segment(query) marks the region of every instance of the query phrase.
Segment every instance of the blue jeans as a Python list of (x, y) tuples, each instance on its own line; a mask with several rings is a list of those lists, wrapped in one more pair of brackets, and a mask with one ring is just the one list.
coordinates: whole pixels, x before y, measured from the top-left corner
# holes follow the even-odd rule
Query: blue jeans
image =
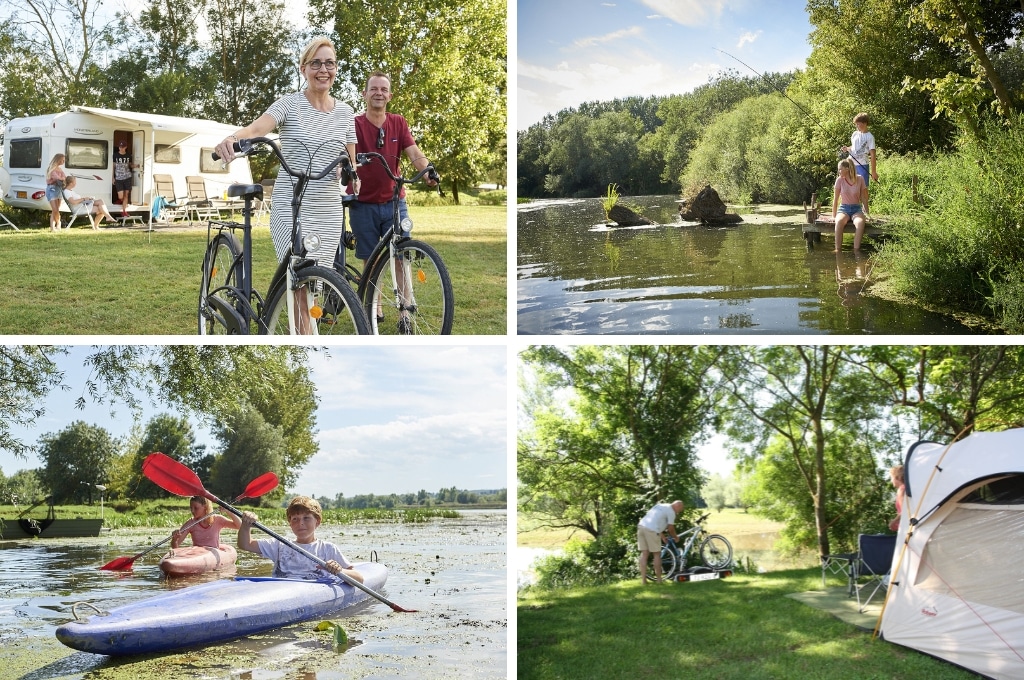
[[(365, 260), (371, 255), (378, 242), (384, 237), (393, 224), (393, 205), (390, 201), (380, 204), (364, 203), (355, 201), (350, 204), (349, 213), (351, 227), (356, 239), (355, 255), (358, 259)], [(399, 199), (399, 210), (400, 220), (409, 217), (405, 199)]]

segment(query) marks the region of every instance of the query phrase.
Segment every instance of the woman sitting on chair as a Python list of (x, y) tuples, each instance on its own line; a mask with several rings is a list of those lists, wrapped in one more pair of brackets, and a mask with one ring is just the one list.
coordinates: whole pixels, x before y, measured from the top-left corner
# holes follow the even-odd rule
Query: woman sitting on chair
[(115, 218), (109, 213), (102, 199), (91, 197), (82, 197), (74, 191), (77, 181), (74, 175), (67, 178), (63, 196), (74, 214), (83, 214), (89, 217), (93, 230), (98, 230), (102, 217), (111, 222), (116, 222)]

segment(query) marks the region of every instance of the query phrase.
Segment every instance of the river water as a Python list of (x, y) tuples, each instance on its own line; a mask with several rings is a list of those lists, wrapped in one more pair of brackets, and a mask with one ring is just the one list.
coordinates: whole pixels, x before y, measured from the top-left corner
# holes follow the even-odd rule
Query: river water
[[(391, 570), (380, 595), (415, 613), (398, 613), (374, 599), (330, 617), (348, 633), (349, 646), (336, 651), (330, 633), (314, 631), (317, 621), (296, 624), (266, 634), (182, 652), (118, 658), (75, 651), (61, 645), (53, 635), (57, 626), (72, 619), (71, 608), (75, 602), (89, 602), (106, 609), (200, 580), (238, 575), (270, 575), (270, 561), (242, 552), (233, 572), (194, 577), (192, 581), (166, 580), (157, 567), (160, 549), (137, 561), (130, 573), (102, 571), (97, 568), (119, 556), (131, 556), (167, 536), (154, 530), (120, 530), (89, 539), (42, 539), (0, 542), (0, 677), (22, 680), (140, 680), (201, 677), (206, 678), (333, 680), (356, 678), (505, 678), (507, 674), (507, 528), (505, 511), (469, 511), (459, 519), (441, 519), (419, 524), (371, 524), (321, 528), (316, 534), (339, 545), (351, 561), (368, 561), (372, 549)], [(286, 527), (270, 527), (286, 536)]]
[(803, 210), (798, 206), (742, 206), (734, 209), (745, 218), (742, 224), (710, 227), (680, 221), (674, 195), (625, 198), (626, 205), (637, 205), (659, 226), (624, 229), (606, 225), (600, 199), (543, 200), (520, 204), (517, 209), (517, 313), (519, 334), (970, 334), (978, 332), (950, 316), (871, 296), (873, 249), (867, 237), (861, 255), (852, 253), (852, 237), (847, 237), (844, 252), (835, 255), (831, 236), (823, 235), (820, 244), (809, 250), (802, 236)]

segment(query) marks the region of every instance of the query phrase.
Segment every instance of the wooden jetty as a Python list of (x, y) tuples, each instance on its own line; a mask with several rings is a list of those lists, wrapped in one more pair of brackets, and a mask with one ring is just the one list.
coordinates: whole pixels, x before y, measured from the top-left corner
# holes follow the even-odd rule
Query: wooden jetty
[[(830, 211), (822, 213), (820, 204), (817, 200), (816, 194), (812, 194), (810, 206), (803, 204), (805, 215), (805, 223), (802, 227), (802, 235), (806, 242), (808, 249), (813, 248), (813, 244), (821, 242), (821, 234), (825, 233), (834, 237), (835, 229), (835, 223)], [(864, 232), (864, 236), (870, 236), (876, 239), (884, 237), (885, 233), (882, 227), (887, 223), (887, 218), (871, 216), (867, 221)], [(851, 219), (844, 227), (844, 233), (855, 233), (856, 229), (855, 225)]]

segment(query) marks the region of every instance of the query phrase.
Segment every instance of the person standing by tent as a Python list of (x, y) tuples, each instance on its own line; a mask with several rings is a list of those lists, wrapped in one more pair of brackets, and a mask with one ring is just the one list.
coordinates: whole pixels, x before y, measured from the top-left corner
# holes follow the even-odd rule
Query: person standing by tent
[(676, 516), (682, 511), (684, 505), (681, 500), (676, 500), (671, 503), (659, 503), (652, 507), (639, 522), (637, 532), (638, 547), (640, 551), (639, 566), (640, 575), (642, 584), (647, 584), (647, 565), (649, 556), (653, 553), (655, 557), (654, 562), (656, 581), (662, 581), (662, 567), (660, 557), (662, 542), (662, 534), (667, 530), (674, 539), (678, 539), (674, 524)]
[(896, 465), (890, 469), (890, 474), (891, 482), (896, 490), (895, 504), (897, 512), (896, 518), (889, 523), (890, 530), (899, 532), (899, 529), (903, 506), (905, 499), (905, 490), (904, 465)]

